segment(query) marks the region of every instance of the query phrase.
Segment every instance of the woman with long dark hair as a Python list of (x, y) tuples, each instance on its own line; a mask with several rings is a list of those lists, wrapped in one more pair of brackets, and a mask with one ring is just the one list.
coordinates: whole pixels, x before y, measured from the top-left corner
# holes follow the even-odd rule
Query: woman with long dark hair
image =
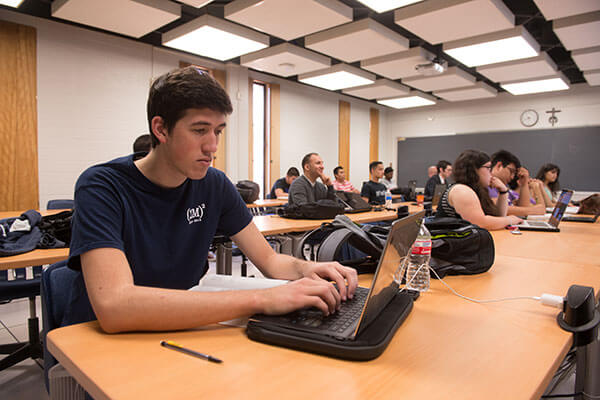
[[(441, 199), (437, 210), (436, 217), (444, 217), (444, 216), (461, 218), (488, 230), (501, 229), (508, 225), (519, 224), (523, 220), (513, 215), (507, 216), (508, 203), (507, 198), (508, 189), (502, 181), (491, 174), (491, 160), (487, 154), (477, 150), (467, 150), (459, 155), (453, 166), (453, 177), (456, 183), (446, 190)], [(497, 204), (493, 202), (489, 196), (488, 187), (496, 188), (499, 194)]]
[(560, 169), (556, 164), (548, 163), (543, 165), (537, 173), (536, 177), (542, 184), (542, 194), (547, 207), (551, 207), (555, 205), (554, 199), (558, 191), (560, 191), (559, 177), (560, 173)]

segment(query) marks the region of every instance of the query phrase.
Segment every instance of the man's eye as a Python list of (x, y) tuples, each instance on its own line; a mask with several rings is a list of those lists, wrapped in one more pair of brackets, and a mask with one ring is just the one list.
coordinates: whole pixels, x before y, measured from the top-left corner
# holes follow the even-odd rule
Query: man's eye
[(196, 133), (201, 134), (205, 134), (206, 132), (206, 130), (204, 129), (198, 129), (194, 130)]
[(220, 135), (223, 133), (223, 130), (217, 130), (216, 132), (215, 130), (215, 135), (219, 136)]

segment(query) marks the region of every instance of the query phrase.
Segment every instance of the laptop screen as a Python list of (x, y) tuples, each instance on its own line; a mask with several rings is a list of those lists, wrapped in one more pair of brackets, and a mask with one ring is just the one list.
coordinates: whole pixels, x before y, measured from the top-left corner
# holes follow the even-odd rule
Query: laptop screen
[(558, 227), (559, 224), (564, 214), (568, 204), (572, 196), (573, 192), (569, 190), (563, 190), (559, 196), (556, 204), (554, 209), (548, 222), (554, 227)]
[(383, 310), (398, 291), (398, 285), (394, 280), (394, 276), (398, 267), (408, 255), (410, 249), (416, 238), (425, 214), (423, 211), (394, 222), (386, 242), (377, 270), (373, 279), (369, 295), (364, 306), (359, 324), (356, 329), (354, 335), (365, 329), (379, 314)]

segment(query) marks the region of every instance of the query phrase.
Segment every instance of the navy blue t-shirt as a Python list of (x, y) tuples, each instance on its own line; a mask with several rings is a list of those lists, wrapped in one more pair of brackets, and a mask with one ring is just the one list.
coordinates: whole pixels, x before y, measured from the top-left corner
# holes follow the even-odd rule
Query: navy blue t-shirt
[(235, 187), (221, 171), (210, 168), (202, 180), (187, 180), (175, 189), (164, 189), (154, 184), (143, 175), (134, 164), (132, 154), (88, 169), (79, 177), (75, 189), (75, 206), (68, 264), (72, 269), (81, 269), (80, 255), (90, 250), (98, 248), (114, 248), (122, 250), (128, 259), (135, 285), (177, 289), (187, 289), (195, 285), (206, 272), (207, 253), (216, 231), (228, 236), (235, 235), (251, 222), (252, 217)]

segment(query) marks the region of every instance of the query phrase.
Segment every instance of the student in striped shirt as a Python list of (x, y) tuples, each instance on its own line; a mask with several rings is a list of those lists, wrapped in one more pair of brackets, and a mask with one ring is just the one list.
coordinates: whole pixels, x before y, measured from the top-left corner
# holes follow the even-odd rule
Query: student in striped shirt
[(342, 166), (337, 166), (333, 171), (335, 179), (333, 183), (334, 190), (341, 191), (359, 193), (359, 191), (354, 187), (350, 181), (346, 180), (345, 175), (345, 171)]

